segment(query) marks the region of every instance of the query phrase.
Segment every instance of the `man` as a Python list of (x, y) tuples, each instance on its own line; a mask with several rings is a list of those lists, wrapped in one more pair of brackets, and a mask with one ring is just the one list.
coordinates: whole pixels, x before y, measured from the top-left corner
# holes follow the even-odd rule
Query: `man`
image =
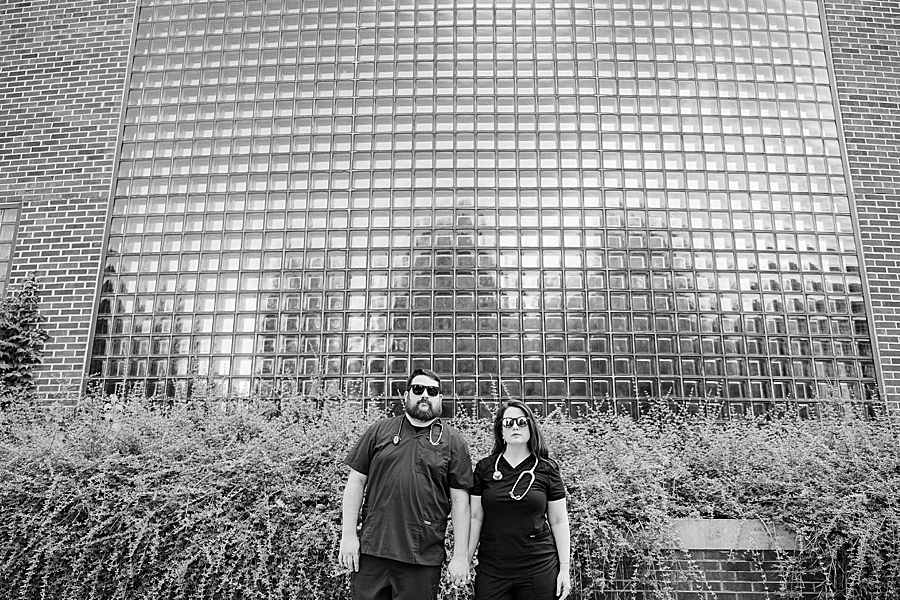
[[(473, 482), (471, 461), (467, 443), (458, 432), (440, 419), (442, 398), (440, 377), (431, 370), (416, 368), (408, 378), (404, 400), (405, 414), (380, 420), (365, 431), (345, 460), (350, 470), (343, 498), (343, 517), (339, 559), (341, 565), (352, 570), (352, 600), (420, 600), (437, 597), (442, 565), (446, 555), (444, 548), (448, 512), (453, 522), (454, 546), (448, 572), (452, 585), (464, 585), (468, 578), (469, 564), (466, 556), (470, 523), (469, 488)], [(357, 536), (358, 514), (362, 505), (362, 528)]]

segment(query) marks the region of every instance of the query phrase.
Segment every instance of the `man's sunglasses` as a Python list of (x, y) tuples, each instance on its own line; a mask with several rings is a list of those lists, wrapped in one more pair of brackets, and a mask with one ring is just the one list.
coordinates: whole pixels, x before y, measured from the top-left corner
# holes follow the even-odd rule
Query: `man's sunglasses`
[(427, 390), (429, 396), (437, 396), (440, 392), (440, 386), (427, 386), (419, 384), (414, 384), (410, 386), (411, 392), (416, 395), (422, 395)]
[(513, 424), (517, 425), (519, 428), (523, 428), (527, 426), (529, 420), (525, 417), (521, 417), (513, 418), (506, 417), (501, 420), (502, 427), (507, 428), (512, 428)]

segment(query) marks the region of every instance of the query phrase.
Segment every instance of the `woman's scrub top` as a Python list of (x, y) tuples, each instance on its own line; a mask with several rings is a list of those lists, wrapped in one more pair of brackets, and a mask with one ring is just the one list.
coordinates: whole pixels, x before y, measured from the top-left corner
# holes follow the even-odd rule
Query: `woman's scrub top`
[[(546, 516), (548, 502), (565, 498), (565, 491), (558, 467), (552, 460), (541, 459), (536, 467), (534, 483), (521, 500), (515, 500), (509, 495), (519, 475), (531, 469), (535, 463), (535, 456), (531, 455), (514, 468), (501, 456), (497, 467), (503, 477), (498, 481), (493, 477), (497, 454), (481, 459), (475, 467), (472, 495), (481, 497), (483, 516), (478, 553), (478, 571), (495, 578), (521, 577), (523, 573), (538, 573), (557, 565), (558, 557), (555, 543)], [(517, 498), (524, 492), (531, 478), (526, 474), (521, 480), (515, 491)]]
[[(472, 468), (467, 443), (457, 431), (443, 421), (434, 422), (431, 427), (415, 428), (404, 415), (376, 421), (360, 438), (345, 460), (349, 467), (367, 476), (360, 536), (360, 553), (420, 565), (441, 565), (445, 558), (444, 542), (450, 506), (450, 488), (467, 489), (472, 485)], [(436, 441), (440, 434), (440, 427), (443, 431), (440, 444), (431, 445), (429, 435)], [(399, 427), (400, 443), (392, 444)]]

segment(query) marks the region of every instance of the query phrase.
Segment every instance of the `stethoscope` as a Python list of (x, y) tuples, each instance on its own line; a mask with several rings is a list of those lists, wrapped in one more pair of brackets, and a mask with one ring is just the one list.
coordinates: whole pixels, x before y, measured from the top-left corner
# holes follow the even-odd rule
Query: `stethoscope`
[[(429, 426), (429, 434), (428, 439), (431, 445), (435, 446), (441, 443), (443, 432), (443, 427), (440, 418), (436, 418)], [(400, 434), (402, 429), (403, 422), (407, 420), (405, 416), (401, 416), (399, 426), (396, 435), (392, 438), (392, 442), (395, 446), (398, 445), (401, 440)], [(436, 424), (438, 426), (439, 434), (437, 441), (433, 440), (433, 432)]]
[[(524, 471), (519, 475), (509, 492), (510, 497), (514, 500), (519, 501), (525, 497), (535, 481), (535, 470), (539, 463), (539, 459), (537, 455), (535, 455), (535, 463), (530, 470)], [(526, 489), (521, 495), (516, 496), (514, 492), (522, 479), (526, 475), (530, 475), (530, 480)], [(503, 476), (499, 469), (499, 461), (503, 453), (499, 453), (495, 462), (495, 468), (493, 474), (493, 479), (497, 481), (501, 480)]]

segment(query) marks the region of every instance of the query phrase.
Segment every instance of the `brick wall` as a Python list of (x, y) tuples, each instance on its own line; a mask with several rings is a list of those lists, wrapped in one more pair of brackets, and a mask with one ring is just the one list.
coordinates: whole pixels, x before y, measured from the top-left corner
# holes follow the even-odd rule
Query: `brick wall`
[(633, 566), (619, 569), (621, 578), (611, 581), (604, 591), (591, 594), (581, 592), (588, 583), (576, 569), (573, 574), (573, 585), (584, 600), (657, 600), (664, 597), (674, 600), (773, 600), (777, 598), (792, 598), (796, 600), (815, 600), (826, 586), (821, 578), (815, 579), (807, 575), (800, 579), (790, 569), (784, 570), (782, 559), (791, 556), (792, 552), (764, 550), (690, 549), (676, 551), (670, 561), (654, 574), (656, 590), (644, 589), (632, 581)]
[(895, 409), (900, 408), (900, 151), (900, 104), (897, 99), (900, 91), (900, 3), (875, 0), (862, 2), (825, 0), (825, 9), (837, 84), (839, 101), (862, 237), (866, 268), (874, 313), (874, 328), (879, 334), (878, 345), (884, 377), (883, 391), (889, 404)]
[(818, 582), (789, 580), (780, 572), (780, 556), (773, 550), (740, 550), (736, 551), (716, 550), (693, 550), (683, 555), (682, 568), (689, 566), (695, 568), (700, 580), (692, 582), (683, 581), (674, 584), (677, 600), (769, 600), (786, 596), (801, 600), (812, 600), (818, 596)]
[(11, 270), (11, 288), (28, 272), (36, 272), (43, 285), (43, 308), (51, 338), (46, 347), (46, 359), (37, 378), (40, 392), (51, 397), (82, 380), (100, 258), (135, 10), (135, 0), (7, 0), (0, 3), (0, 202), (15, 202), (21, 206), (21, 218)]
[(608, 581), (602, 593), (580, 593), (592, 584), (578, 568), (578, 556), (574, 564), (573, 586), (585, 600), (656, 600), (663, 597), (675, 600), (773, 600), (777, 598), (792, 598), (796, 600), (815, 600), (826, 587), (823, 576), (810, 573), (799, 573), (794, 563), (798, 550), (796, 535), (782, 525), (758, 520), (726, 519), (673, 519), (671, 528), (673, 547), (651, 575), (654, 585), (643, 588), (636, 580), (647, 580), (647, 574), (642, 572), (640, 577), (635, 578), (635, 564), (619, 564), (614, 579)]
[(791, 597), (797, 600), (813, 600), (821, 582), (807, 578), (801, 580), (791, 568), (785, 569), (783, 559), (794, 556), (798, 549), (795, 535), (783, 526), (775, 523), (764, 524), (756, 520), (722, 519), (675, 519), (672, 532), (681, 545), (671, 570), (661, 573), (662, 581), (670, 581), (678, 600), (768, 600), (775, 597)]

